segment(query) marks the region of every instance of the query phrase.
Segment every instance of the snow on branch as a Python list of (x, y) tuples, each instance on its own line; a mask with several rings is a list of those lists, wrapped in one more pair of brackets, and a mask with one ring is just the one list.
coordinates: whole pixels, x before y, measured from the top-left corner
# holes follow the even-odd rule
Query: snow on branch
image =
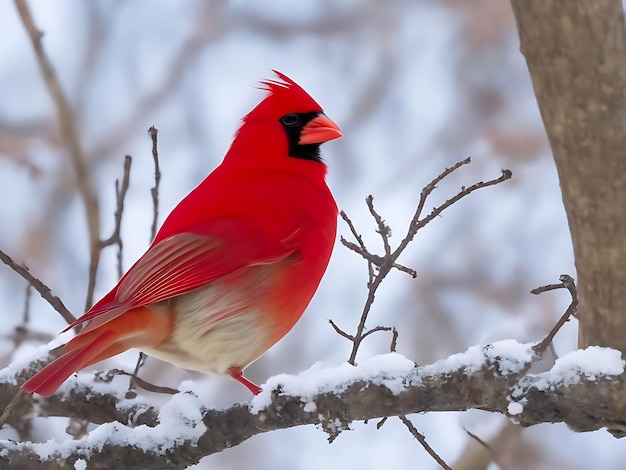
[[(332, 441), (354, 421), (430, 411), (459, 411), (475, 408), (504, 414), (523, 426), (549, 422), (563, 422), (576, 431), (591, 431), (604, 427), (619, 428), (619, 423), (613, 423), (611, 398), (624, 391), (624, 362), (619, 351), (598, 347), (575, 351), (558, 359), (550, 371), (538, 374), (523, 374), (535, 357), (534, 345), (505, 340), (481, 347), (477, 346), (428, 366), (418, 366), (396, 352), (365, 359), (356, 367), (346, 363), (333, 367), (324, 367), (318, 364), (297, 375), (279, 375), (268, 380), (262, 393), (246, 404), (238, 404), (226, 410), (207, 409), (190, 390), (191, 382), (183, 382), (181, 391), (159, 410), (147, 404), (124, 398), (128, 379), (122, 376), (94, 377), (88, 373), (72, 378), (50, 399), (33, 398), (39, 415), (88, 416), (92, 422), (104, 423), (81, 439), (62, 442), (32, 443), (0, 442), (0, 456), (18, 468), (29, 468), (45, 464), (47, 468), (72, 468), (77, 459), (85, 461), (89, 468), (98, 468), (98, 462), (110, 464), (112, 456), (123, 461), (130, 468), (184, 468), (206, 456), (237, 445), (256, 434), (312, 423), (322, 428)], [(11, 380), (11, 371), (0, 371), (2, 394), (16, 392), (17, 386)]]

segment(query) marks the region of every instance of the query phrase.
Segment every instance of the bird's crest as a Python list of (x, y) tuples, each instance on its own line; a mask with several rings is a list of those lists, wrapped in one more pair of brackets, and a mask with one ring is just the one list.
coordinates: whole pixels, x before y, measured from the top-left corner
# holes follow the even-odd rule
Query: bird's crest
[(275, 118), (277, 119), (285, 114), (304, 112), (322, 111), (321, 106), (301, 87), (297, 83), (281, 72), (274, 70), (273, 71), (278, 77), (277, 81), (269, 79), (262, 81), (260, 89), (269, 92), (267, 96), (243, 119), (250, 120), (260, 118)]

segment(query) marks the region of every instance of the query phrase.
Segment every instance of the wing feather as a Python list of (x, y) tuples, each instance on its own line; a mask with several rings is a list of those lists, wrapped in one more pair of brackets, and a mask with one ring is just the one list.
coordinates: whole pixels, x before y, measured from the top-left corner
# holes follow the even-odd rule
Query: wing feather
[(241, 221), (233, 219), (207, 222), (186, 232), (180, 233), (155, 242), (121, 279), (116, 287), (68, 328), (98, 317), (98, 324), (108, 322), (130, 309), (167, 300), (207, 284), (216, 279), (247, 266), (277, 262), (293, 253), (296, 249), (294, 233), (282, 240), (271, 240)]

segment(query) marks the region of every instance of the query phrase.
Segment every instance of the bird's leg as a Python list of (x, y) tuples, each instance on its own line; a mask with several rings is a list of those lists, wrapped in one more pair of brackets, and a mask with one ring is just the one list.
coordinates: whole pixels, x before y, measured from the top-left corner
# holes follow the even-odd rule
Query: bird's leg
[(253, 395), (257, 395), (262, 392), (262, 388), (257, 385), (245, 377), (244, 377), (242, 369), (238, 367), (233, 367), (228, 370), (229, 374), (232, 378), (240, 383), (250, 390)]

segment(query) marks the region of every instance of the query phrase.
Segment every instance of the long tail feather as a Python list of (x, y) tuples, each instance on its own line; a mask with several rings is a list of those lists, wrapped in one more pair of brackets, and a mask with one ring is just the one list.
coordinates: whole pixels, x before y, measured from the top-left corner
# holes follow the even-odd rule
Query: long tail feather
[(72, 350), (67, 352), (58, 358), (22, 385), (21, 389), (26, 392), (35, 392), (45, 397), (52, 395), (65, 380), (73, 373), (85, 367), (97, 356), (103, 351), (110, 347), (115, 340), (115, 336), (111, 330), (99, 333), (101, 334), (82, 349)]
[(172, 328), (172, 317), (166, 309), (159, 310), (153, 308), (141, 307), (130, 311), (112, 320), (100, 324), (96, 323), (85, 329), (64, 346), (64, 354), (43, 369), (22, 385), (21, 389), (26, 392), (34, 392), (46, 397), (52, 395), (57, 389), (72, 373), (118, 354), (128, 349), (135, 347), (153, 346), (159, 344), (169, 336)]

